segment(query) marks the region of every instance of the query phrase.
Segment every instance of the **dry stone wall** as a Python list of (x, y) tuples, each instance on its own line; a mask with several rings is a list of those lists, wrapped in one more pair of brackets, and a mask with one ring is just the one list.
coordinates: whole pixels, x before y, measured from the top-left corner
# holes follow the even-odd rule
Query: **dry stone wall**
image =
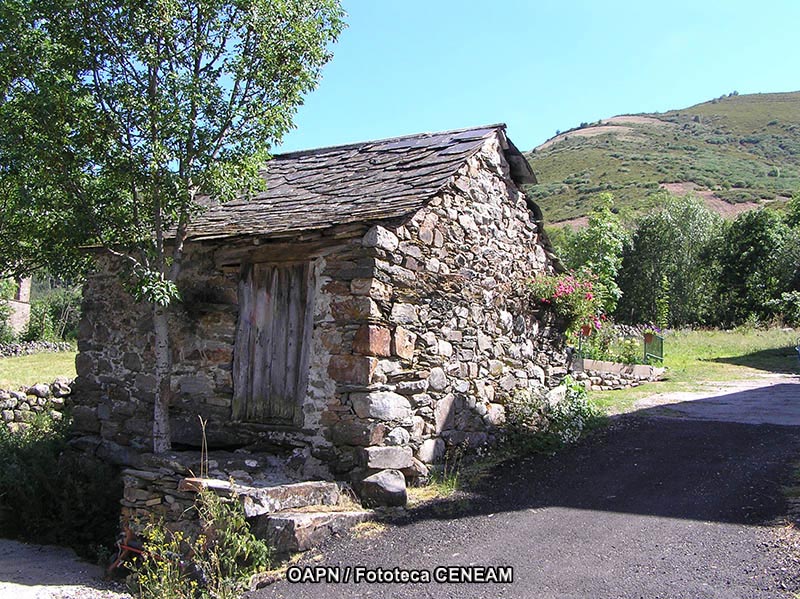
[(37, 414), (46, 414), (54, 420), (61, 420), (63, 416), (63, 411), (71, 393), (71, 381), (67, 379), (58, 379), (50, 384), (41, 383), (16, 390), (0, 390), (0, 417), (3, 423), (9, 431), (14, 432), (22, 431), (28, 428)]

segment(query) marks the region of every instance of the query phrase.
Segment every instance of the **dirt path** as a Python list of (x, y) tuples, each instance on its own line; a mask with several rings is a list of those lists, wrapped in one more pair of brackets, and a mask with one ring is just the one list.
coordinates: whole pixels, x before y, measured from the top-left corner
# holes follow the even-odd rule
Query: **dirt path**
[(20, 599), (129, 599), (130, 595), (112, 589), (102, 578), (103, 572), (100, 567), (87, 563), (79, 559), (72, 550), (59, 547), (33, 545), (0, 538), (0, 598)]
[[(512, 566), (514, 582), (498, 584), (371, 584), (289, 583), (284, 581), (255, 593), (253, 597), (384, 597), (673, 598), (783, 598), (800, 589), (800, 565), (789, 545), (796, 542), (796, 532), (781, 523), (786, 507), (781, 488), (800, 452), (800, 420), (790, 422), (796, 426), (756, 423), (777, 420), (777, 411), (790, 416), (799, 410), (797, 379), (789, 378), (727, 388), (703, 398), (665, 398), (621, 418), (595, 438), (551, 458), (536, 457), (505, 465), (485, 486), (461, 500), (424, 509), (373, 538), (353, 538), (332, 541), (321, 554), (307, 557), (302, 566), (352, 567), (417, 569), (430, 572), (441, 566)], [(663, 412), (665, 402), (678, 414)]]
[(660, 393), (636, 401), (632, 410), (640, 415), (707, 420), (748, 424), (769, 424), (793, 426), (800, 426), (800, 376), (785, 374), (765, 374), (752, 379), (723, 382), (704, 383), (700, 391)]

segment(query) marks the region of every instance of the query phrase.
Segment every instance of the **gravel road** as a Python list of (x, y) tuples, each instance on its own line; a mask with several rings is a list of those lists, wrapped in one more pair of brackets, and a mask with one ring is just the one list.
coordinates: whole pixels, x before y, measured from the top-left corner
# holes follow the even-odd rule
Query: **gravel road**
[(103, 580), (103, 569), (79, 559), (72, 550), (60, 547), (35, 545), (0, 538), (0, 598), (19, 599), (130, 599), (129, 595), (114, 589)]
[[(795, 378), (786, 377), (716, 390), (707, 397), (664, 398), (670, 409), (666, 411), (653, 400), (634, 414), (623, 416), (600, 434), (553, 457), (535, 457), (504, 465), (480, 489), (455, 501), (420, 510), (375, 537), (334, 539), (320, 553), (307, 556), (292, 573), (310, 576), (318, 566), (334, 566), (333, 575), (350, 576), (349, 583), (290, 583), (285, 580), (253, 593), (251, 598), (392, 597), (663, 598), (785, 598), (800, 589), (800, 562), (796, 559), (797, 533), (781, 523), (786, 508), (781, 489), (800, 453), (800, 427), (759, 423), (775, 421), (771, 407), (796, 424), (786, 409), (800, 414), (800, 386)], [(357, 565), (371, 571), (402, 569), (436, 574), (442, 566), (512, 566), (514, 582), (479, 584), (418, 583), (412, 584), (353, 583)]]

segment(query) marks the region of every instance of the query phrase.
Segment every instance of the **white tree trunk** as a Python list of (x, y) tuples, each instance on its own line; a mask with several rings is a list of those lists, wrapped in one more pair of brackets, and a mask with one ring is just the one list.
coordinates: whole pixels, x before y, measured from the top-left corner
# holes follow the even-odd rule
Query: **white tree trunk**
[(171, 450), (169, 415), (169, 406), (171, 393), (170, 378), (172, 362), (166, 308), (155, 304), (153, 312), (154, 339), (156, 368), (156, 389), (153, 418), (153, 449), (156, 454)]

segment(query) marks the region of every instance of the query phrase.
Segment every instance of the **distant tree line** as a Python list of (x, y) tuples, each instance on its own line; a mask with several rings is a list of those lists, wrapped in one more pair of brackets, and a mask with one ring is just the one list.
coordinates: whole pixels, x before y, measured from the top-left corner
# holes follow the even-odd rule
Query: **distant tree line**
[(606, 309), (619, 323), (654, 323), (662, 327), (707, 326), (727, 328), (749, 322), (781, 321), (787, 324), (800, 325), (800, 193), (796, 193), (783, 212), (767, 208), (743, 212), (732, 220), (725, 220), (707, 208), (701, 199), (691, 196), (675, 197), (665, 193), (659, 208), (641, 217), (628, 227), (624, 227), (612, 209), (612, 199), (607, 193), (589, 216), (588, 226), (577, 231), (567, 228), (551, 231), (551, 237), (566, 267), (579, 272), (589, 270), (598, 275), (606, 287)]

